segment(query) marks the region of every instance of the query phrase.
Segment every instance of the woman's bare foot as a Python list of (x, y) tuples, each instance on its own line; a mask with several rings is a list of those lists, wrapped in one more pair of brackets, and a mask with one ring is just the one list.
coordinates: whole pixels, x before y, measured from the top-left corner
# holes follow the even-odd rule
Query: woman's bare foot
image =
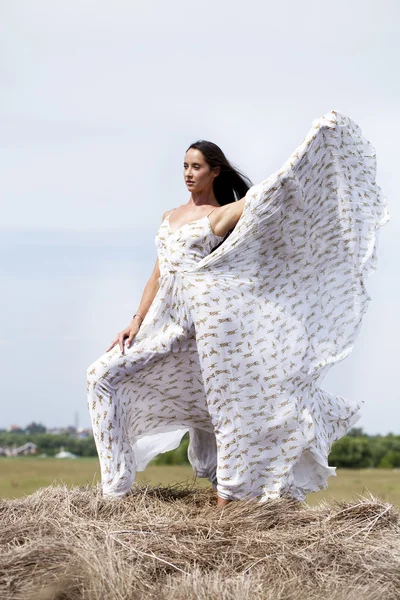
[(232, 500), (222, 498), (218, 496), (217, 497), (217, 507), (223, 507), (230, 503), (231, 501)]

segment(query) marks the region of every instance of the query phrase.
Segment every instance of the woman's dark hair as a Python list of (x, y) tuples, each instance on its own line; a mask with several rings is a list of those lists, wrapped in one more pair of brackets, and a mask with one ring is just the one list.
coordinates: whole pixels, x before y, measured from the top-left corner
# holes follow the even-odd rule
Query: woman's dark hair
[(213, 190), (216, 198), (220, 205), (225, 205), (240, 199), (245, 195), (249, 188), (253, 185), (250, 179), (242, 173), (229, 162), (220, 148), (215, 144), (209, 141), (203, 140), (198, 140), (190, 145), (187, 150), (191, 148), (201, 150), (205, 160), (211, 169), (218, 166), (220, 167), (220, 174), (214, 179), (213, 186)]
[[(217, 200), (220, 205), (225, 205), (236, 201), (245, 196), (249, 188), (253, 185), (250, 179), (230, 163), (220, 148), (214, 143), (204, 140), (198, 140), (188, 147), (187, 151), (191, 148), (200, 150), (211, 169), (218, 166), (220, 167), (220, 172), (218, 176), (214, 178), (213, 185), (213, 190)], [(232, 228), (225, 236), (211, 251), (215, 251), (227, 238), (233, 232)]]

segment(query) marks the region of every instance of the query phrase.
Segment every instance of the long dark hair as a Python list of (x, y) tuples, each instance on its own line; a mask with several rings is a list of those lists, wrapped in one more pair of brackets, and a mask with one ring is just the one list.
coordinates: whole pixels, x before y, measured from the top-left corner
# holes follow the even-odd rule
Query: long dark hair
[(197, 149), (201, 151), (205, 160), (211, 169), (218, 166), (220, 167), (220, 174), (214, 179), (213, 186), (213, 190), (216, 198), (220, 205), (225, 205), (240, 199), (245, 195), (249, 188), (253, 185), (250, 179), (230, 163), (220, 148), (215, 144), (209, 141), (203, 140), (198, 140), (188, 147), (187, 151), (191, 148)]

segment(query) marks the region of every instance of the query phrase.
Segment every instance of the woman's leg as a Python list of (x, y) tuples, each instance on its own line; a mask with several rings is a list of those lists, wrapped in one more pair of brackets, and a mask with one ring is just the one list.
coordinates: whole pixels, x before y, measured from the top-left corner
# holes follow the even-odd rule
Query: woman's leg
[[(217, 465), (217, 449), (215, 435), (212, 430), (212, 424), (210, 419), (208, 431), (193, 427), (189, 431), (189, 442), (187, 454), (189, 462), (193, 469), (195, 476), (199, 478), (207, 478), (212, 484), (215, 490), (217, 486), (217, 479), (216, 475)], [(207, 410), (205, 405), (204, 411), (206, 414)]]
[[(87, 387), (89, 408), (101, 469), (103, 494), (114, 497), (126, 495), (135, 478), (138, 467), (142, 470), (147, 455), (139, 441), (152, 433), (188, 427), (192, 432), (192, 458), (201, 476), (214, 477), (216, 468), (216, 450), (211, 423), (204, 396), (193, 325), (187, 321), (180, 326), (173, 323), (137, 340), (122, 354), (118, 346), (95, 361), (87, 370)], [(196, 442), (200, 442), (200, 452)]]
[(135, 478), (136, 468), (132, 446), (128, 441), (125, 431), (126, 415), (126, 403), (119, 393), (117, 387), (124, 375), (124, 368), (127, 362), (126, 356), (121, 354), (117, 346), (93, 363), (87, 370), (87, 383), (88, 405), (92, 423), (93, 432), (100, 463), (103, 495), (115, 497), (124, 496), (129, 490)]

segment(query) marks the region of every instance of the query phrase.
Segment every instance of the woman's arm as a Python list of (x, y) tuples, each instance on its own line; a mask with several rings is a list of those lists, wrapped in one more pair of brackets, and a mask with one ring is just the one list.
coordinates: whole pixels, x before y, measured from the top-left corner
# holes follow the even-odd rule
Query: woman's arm
[(209, 218), (214, 234), (220, 236), (224, 236), (235, 227), (243, 211), (245, 203), (245, 196), (241, 199), (222, 206), (213, 211)]
[[(132, 341), (139, 329), (142, 321), (147, 313), (156, 295), (159, 288), (159, 280), (160, 274), (158, 257), (148, 281), (145, 286), (139, 306), (136, 312), (136, 316), (134, 316), (128, 326), (123, 330), (119, 332), (106, 351), (107, 352), (113, 348), (118, 343), (121, 351), (124, 355), (124, 341), (127, 337), (126, 347), (129, 348)], [(169, 211), (167, 211), (161, 219), (164, 220)]]
[[(157, 257), (153, 271), (144, 289), (140, 303), (138, 308), (136, 312), (144, 319), (144, 318), (150, 307), (159, 288), (159, 279), (160, 275), (159, 264), (158, 258)], [(137, 317), (133, 317), (131, 324), (137, 321), (140, 326), (142, 319), (136, 316)], [(162, 217), (162, 222), (163, 222), (170, 211), (166, 211)]]

